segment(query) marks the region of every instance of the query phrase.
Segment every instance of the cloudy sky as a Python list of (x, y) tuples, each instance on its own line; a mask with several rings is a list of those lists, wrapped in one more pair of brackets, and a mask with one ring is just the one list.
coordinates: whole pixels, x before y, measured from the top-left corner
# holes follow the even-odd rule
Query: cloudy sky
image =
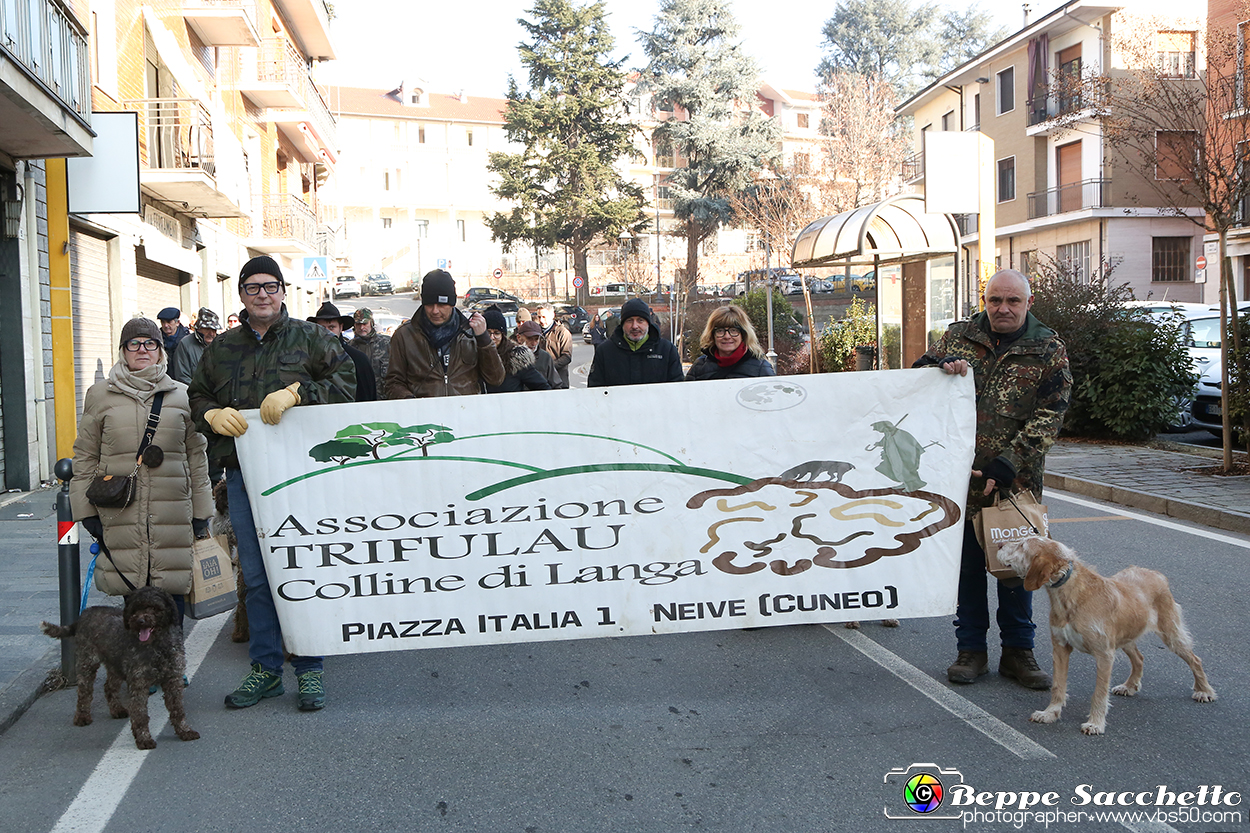
[[(335, 3), (337, 17), (331, 24), (338, 60), (317, 69), (319, 82), (390, 89), (403, 80), (425, 79), (431, 91), (503, 98), (510, 72), (524, 89), (525, 81), (515, 48), (525, 35), (516, 22), (533, 4), (516, 0), (472, 0), (414, 3), (403, 0), (348, 0)], [(835, 4), (803, 0), (737, 1), (734, 6), (747, 51), (760, 63), (765, 81), (787, 89), (814, 90), (814, 70), (821, 58), (821, 30)], [(639, 67), (646, 62), (634, 32), (651, 28), (657, 4), (654, 0), (607, 0), (609, 21), (617, 41), (618, 57), (628, 56), (627, 67)], [(998, 24), (1018, 31), (1023, 21), (1020, 3), (982, 0), (983, 7), (994, 9)], [(1034, 0), (1033, 18), (1057, 6), (1059, 0)], [(965, 8), (966, 2), (942, 4)]]

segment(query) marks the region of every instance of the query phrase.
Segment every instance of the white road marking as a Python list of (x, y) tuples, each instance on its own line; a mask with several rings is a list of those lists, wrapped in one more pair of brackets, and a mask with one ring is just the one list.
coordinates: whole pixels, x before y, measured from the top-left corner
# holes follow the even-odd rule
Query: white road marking
[(937, 704), (1022, 759), (1028, 760), (1053, 759), (1056, 755), (926, 674), (857, 630), (846, 629), (841, 623), (823, 625), (824, 628), (911, 686)]
[(1250, 549), (1250, 540), (1242, 539), (1196, 527), (1186, 526), (1179, 523), (1137, 513), (1115, 504), (1097, 502), (1076, 497), (1054, 490), (1047, 490), (1044, 496), (1048, 499), (1052, 498), (1089, 508), (1111, 512), (1117, 515), (1220, 542), (1244, 548)]
[[(137, 750), (128, 719), (122, 726), (117, 737), (102, 757), (70, 805), (52, 829), (52, 833), (102, 833), (148, 755), (156, 750)], [(232, 617), (223, 616), (220, 625), (211, 620), (197, 621), (185, 635), (186, 674), (191, 679), (219, 634)], [(149, 701), (150, 732), (154, 738), (160, 735), (169, 722), (162, 695), (156, 694)], [(160, 743), (170, 743), (169, 738)]]

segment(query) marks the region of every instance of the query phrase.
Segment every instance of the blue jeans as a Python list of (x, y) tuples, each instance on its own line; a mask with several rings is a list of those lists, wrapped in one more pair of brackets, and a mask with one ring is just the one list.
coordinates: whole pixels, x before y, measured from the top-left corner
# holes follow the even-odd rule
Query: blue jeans
[[(992, 578), (986, 570), (984, 551), (976, 539), (972, 521), (965, 522), (955, 624), (958, 651), (986, 652), (989, 626), (989, 613), (987, 595), (988, 580)], [(1033, 649), (1035, 625), (1032, 621), (1032, 593), (1021, 586), (1010, 588), (996, 580), (998, 601), (997, 620), (1003, 647)]]
[[(249, 658), (265, 670), (281, 675), (284, 667), (284, 652), (281, 630), (269, 584), (247, 492), (240, 469), (228, 468), (226, 472), (230, 518), (237, 540), (240, 567), (246, 584), (246, 602), (250, 635)], [(293, 656), (291, 661), (297, 675), (310, 670), (321, 670), (323, 662), (322, 657)]]

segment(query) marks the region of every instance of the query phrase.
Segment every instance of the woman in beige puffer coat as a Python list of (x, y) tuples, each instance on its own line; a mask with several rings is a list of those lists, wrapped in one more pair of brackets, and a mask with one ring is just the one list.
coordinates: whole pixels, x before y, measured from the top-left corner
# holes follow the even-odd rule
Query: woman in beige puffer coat
[[(167, 362), (158, 325), (147, 319), (135, 318), (123, 327), (119, 359), (104, 379), (86, 391), (74, 452), (70, 497), (74, 515), (93, 536), (101, 531), (111, 560), (102, 553), (95, 570), (97, 588), (110, 595), (124, 595), (131, 591), (121, 573), (137, 588), (149, 583), (174, 595), (181, 612), (191, 581), (191, 554), (197, 526), (206, 534), (213, 507), (205, 452), (206, 441), (192, 423), (186, 386), (167, 375)], [(157, 468), (139, 465), (135, 500), (124, 508), (95, 507), (86, 497), (86, 489), (96, 475), (129, 475), (134, 466), (155, 395), (161, 391), (166, 392), (152, 444), (163, 451), (164, 459)]]

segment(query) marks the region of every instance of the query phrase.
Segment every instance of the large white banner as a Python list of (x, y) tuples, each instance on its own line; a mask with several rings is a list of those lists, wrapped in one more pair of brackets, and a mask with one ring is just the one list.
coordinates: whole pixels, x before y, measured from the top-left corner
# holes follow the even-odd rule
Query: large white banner
[(312, 655), (953, 614), (955, 604), (965, 499), (975, 440), (974, 380), (931, 370), (901, 370), (478, 396), (292, 408), (275, 427), (248, 411), (249, 431), (236, 442), (288, 651)]

